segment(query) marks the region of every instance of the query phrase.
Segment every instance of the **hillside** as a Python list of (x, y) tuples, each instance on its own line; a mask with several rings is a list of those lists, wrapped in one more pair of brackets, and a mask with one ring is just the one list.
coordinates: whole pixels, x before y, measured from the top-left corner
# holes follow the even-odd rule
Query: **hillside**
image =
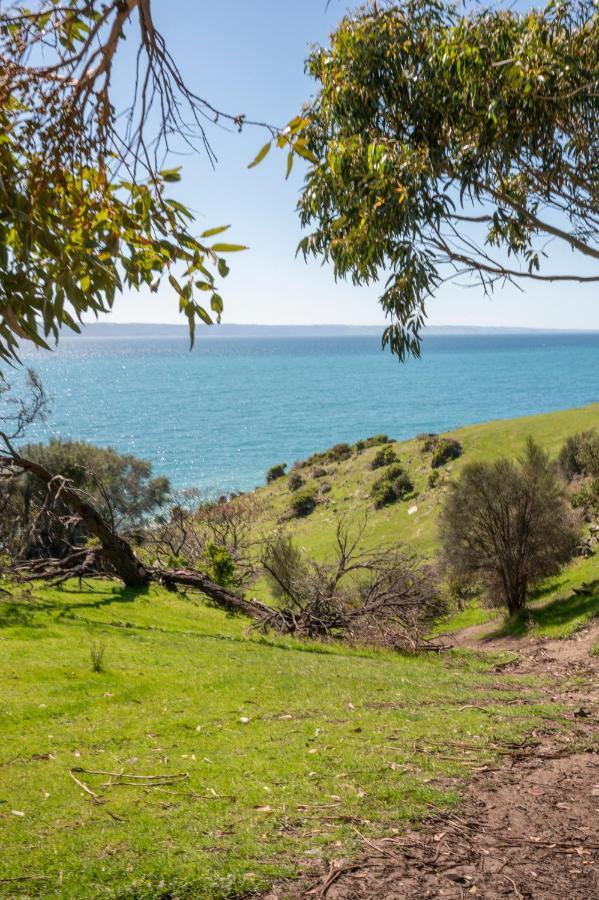
[[(423, 441), (415, 439), (391, 443), (392, 447), (413, 481), (415, 490), (407, 499), (377, 510), (370, 496), (373, 483), (384, 469), (372, 470), (371, 463), (379, 447), (373, 446), (340, 462), (323, 461), (299, 470), (308, 485), (330, 484), (330, 491), (320, 495), (314, 511), (305, 517), (288, 518), (290, 500), (293, 495), (288, 486), (289, 477), (285, 476), (256, 492), (261, 510), (258, 527), (264, 533), (278, 526), (287, 529), (306, 553), (318, 559), (325, 559), (333, 551), (336, 525), (339, 520), (358, 523), (367, 518), (362, 543), (365, 548), (384, 547), (399, 543), (425, 557), (434, 557), (437, 540), (437, 515), (449, 482), (467, 462), (492, 460), (502, 456), (517, 456), (522, 450), (529, 435), (555, 457), (567, 437), (576, 432), (599, 426), (599, 403), (582, 408), (509, 420), (502, 420), (457, 429), (442, 436), (455, 438), (463, 444), (463, 455), (438, 469), (439, 480), (433, 488), (427, 481), (431, 472), (431, 453), (422, 452)], [(539, 595), (545, 602), (566, 595), (582, 584), (599, 579), (599, 558), (595, 553), (590, 559), (577, 559), (559, 578), (549, 582)], [(268, 589), (259, 582), (255, 594), (268, 600)], [(327, 475), (316, 479), (310, 477), (317, 467), (326, 469)]]
[[(355, 858), (380, 835), (400, 835), (436, 812), (454, 808), (473, 773), (499, 772), (500, 759), (536, 747), (530, 733), (564, 737), (565, 709), (590, 703), (581, 679), (584, 663), (543, 670), (528, 636), (531, 664), (512, 667), (527, 627), (486, 645), (468, 631), (461, 650), (413, 657), (337, 644), (317, 644), (259, 634), (244, 618), (229, 616), (192, 595), (178, 595), (155, 587), (135, 591), (104, 581), (25, 589), (2, 583), (0, 598), (0, 896), (78, 898), (242, 898), (290, 875), (327, 873), (332, 860)], [(427, 484), (431, 461), (416, 440), (393, 445), (414, 481), (418, 496), (377, 511), (369, 501), (373, 447), (338, 463), (324, 463), (331, 489), (308, 517), (286, 522), (306, 551), (325, 557), (339, 516), (369, 514), (364, 543), (370, 546), (402, 541), (430, 556), (435, 547), (435, 514), (444, 491), (443, 478), (451, 478), (468, 461), (518, 452), (529, 433), (555, 454), (568, 434), (599, 423), (598, 404), (584, 409), (465, 428), (451, 433), (464, 444), (464, 452), (433, 490)], [(569, 634), (599, 612), (598, 553), (577, 562), (538, 593), (532, 615), (537, 633), (557, 637)], [(257, 492), (263, 502), (259, 530), (269, 530), (286, 509), (290, 495), (286, 476)], [(490, 616), (476, 606), (439, 625), (439, 632), (475, 626)], [(581, 644), (571, 641), (588, 660), (595, 631)], [(102, 663), (93, 671), (92, 655)], [(486, 623), (496, 633), (501, 623)]]

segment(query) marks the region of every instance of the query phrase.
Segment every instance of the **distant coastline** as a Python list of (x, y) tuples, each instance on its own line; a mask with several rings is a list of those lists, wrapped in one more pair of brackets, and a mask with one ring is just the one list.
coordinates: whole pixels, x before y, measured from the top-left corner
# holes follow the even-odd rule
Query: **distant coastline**
[[(202, 339), (255, 338), (285, 338), (348, 337), (381, 336), (385, 325), (360, 326), (336, 324), (326, 325), (280, 325), (236, 324), (232, 323), (212, 326), (200, 326)], [(100, 338), (187, 338), (188, 334), (187, 326), (182, 324), (93, 322), (85, 325), (80, 336), (68, 330), (64, 330), (61, 337), (65, 339)], [(509, 327), (451, 326), (426, 326), (423, 331), (423, 336), (493, 335), (560, 334), (598, 334), (599, 329), (560, 329)]]

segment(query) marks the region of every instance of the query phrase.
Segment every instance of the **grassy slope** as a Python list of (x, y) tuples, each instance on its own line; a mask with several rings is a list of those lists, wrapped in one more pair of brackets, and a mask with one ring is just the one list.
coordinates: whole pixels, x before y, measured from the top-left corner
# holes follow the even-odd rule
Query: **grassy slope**
[[(394, 449), (409, 472), (418, 496), (377, 511), (369, 498), (371, 484), (384, 470), (371, 470), (370, 465), (377, 448), (372, 448), (339, 464), (325, 464), (330, 474), (323, 480), (331, 483), (332, 489), (309, 517), (288, 522), (286, 526), (305, 550), (319, 559), (328, 557), (333, 547), (336, 524), (340, 518), (350, 522), (368, 516), (363, 542), (366, 547), (382, 547), (401, 542), (427, 557), (434, 554), (437, 538), (437, 514), (449, 481), (467, 462), (493, 459), (503, 455), (517, 456), (523, 448), (527, 438), (531, 436), (553, 455), (557, 455), (566, 437), (578, 431), (599, 426), (599, 403), (582, 408), (509, 420), (502, 420), (462, 428), (447, 433), (463, 442), (464, 454), (459, 459), (440, 470), (441, 479), (434, 489), (429, 488), (427, 482), (430, 471), (430, 455), (421, 453), (421, 442), (414, 440), (394, 443)], [(564, 613), (562, 600), (571, 596), (572, 590), (583, 583), (599, 580), (599, 554), (588, 560), (577, 560), (556, 579), (551, 580), (537, 595), (544, 605), (556, 603), (547, 617), (530, 615), (539, 632), (548, 636), (567, 635), (592, 615), (599, 613), (599, 591), (579, 602), (576, 608), (569, 602)], [(260, 523), (265, 530), (275, 526), (277, 517), (287, 511), (290, 495), (285, 477), (257, 493), (264, 499), (267, 512)], [(452, 619), (445, 630), (453, 630), (484, 622), (495, 617), (493, 612), (475, 607)], [(265, 585), (258, 583), (256, 593), (267, 599), (268, 595)], [(409, 515), (408, 509), (417, 506), (417, 511)]]
[[(155, 588), (139, 594), (102, 582), (91, 591), (68, 587), (0, 600), (0, 896), (121, 897), (228, 897), (294, 871), (298, 860), (353, 852), (358, 842), (355, 829), (370, 835), (422, 816), (430, 802), (441, 806), (456, 799), (443, 780), (448, 775), (465, 776), (474, 763), (494, 758), (492, 743), (521, 738), (541, 713), (532, 683), (494, 684), (488, 664), (466, 655), (409, 659), (389, 654), (268, 640), (246, 632), (245, 621)], [(189, 782), (152, 788), (103, 787), (107, 776), (74, 773), (107, 801), (96, 805), (68, 775), (73, 766), (100, 771), (156, 775), (189, 772)], [(90, 642), (105, 641), (105, 673), (95, 674), (90, 665)], [(3, 881), (25, 876), (45, 876), (44, 881)], [(517, 696), (523, 706), (506, 705)]]
[[(0, 599), (0, 896), (136, 897), (232, 897), (297, 868), (297, 860), (346, 855), (358, 846), (357, 832), (377, 834), (425, 814), (428, 802), (443, 806), (456, 798), (443, 779), (467, 774), (471, 765), (492, 758), (495, 742), (520, 738), (542, 713), (532, 685), (502, 673), (501, 684), (494, 683), (488, 663), (466, 655), (406, 659), (391, 654), (269, 640), (247, 631), (245, 621), (157, 589), (137, 594), (104, 582), (91, 589), (34, 590), (34, 594)], [(518, 451), (529, 433), (555, 452), (569, 433), (599, 423), (599, 404), (582, 410), (460, 429), (466, 452), (452, 472), (468, 461)], [(417, 483), (416, 515), (407, 516), (408, 503), (370, 514), (365, 540), (368, 545), (405, 541), (426, 554), (435, 548), (435, 511), (443, 489), (426, 489), (427, 465), (414, 441), (396, 447)], [(328, 504), (292, 526), (304, 547), (322, 558), (330, 547), (337, 517), (367, 506), (369, 484), (377, 474), (368, 469), (372, 450), (335, 467)], [(562, 634), (599, 608), (597, 593), (563, 601), (575, 585), (598, 579), (597, 557), (578, 562), (539, 594), (538, 627)], [(189, 772), (189, 782), (150, 789), (103, 785), (107, 776), (76, 774), (107, 801), (96, 805), (68, 775), (72, 766), (108, 772), (151, 774)], [(289, 500), (285, 480), (260, 492), (276, 509), (262, 525), (270, 528)], [(91, 672), (90, 643), (105, 641), (106, 673)], [(463, 612), (461, 626), (486, 618), (486, 611), (473, 609)], [(41, 875), (44, 881), (2, 881)], [(507, 704), (516, 696), (524, 705)]]

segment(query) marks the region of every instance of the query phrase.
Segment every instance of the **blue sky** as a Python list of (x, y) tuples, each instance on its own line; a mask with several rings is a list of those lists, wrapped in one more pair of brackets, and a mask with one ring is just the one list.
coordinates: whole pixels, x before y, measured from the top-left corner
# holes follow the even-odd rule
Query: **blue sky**
[[(267, 137), (250, 127), (241, 133), (213, 127), (208, 134), (219, 161), (214, 171), (202, 154), (173, 158), (170, 162), (183, 165), (183, 182), (177, 195), (197, 214), (198, 230), (231, 222), (230, 239), (249, 245), (250, 251), (231, 256), (231, 273), (222, 286), (226, 322), (273, 324), (341, 323), (350, 324), (378, 324), (385, 321), (377, 302), (377, 287), (358, 289), (347, 283), (335, 283), (330, 269), (313, 260), (307, 264), (294, 256), (301, 234), (294, 208), (303, 177), (299, 165), (288, 182), (284, 180), (284, 156), (273, 152), (260, 167), (248, 171), (247, 166)], [(280, 124), (289, 121), (314, 88), (304, 73), (304, 61), (313, 43), (325, 43), (336, 22), (352, 4), (338, 0), (290, 0), (219, 0), (210, 4), (196, 0), (153, 0), (154, 18), (191, 88), (222, 110)], [(599, 328), (598, 286), (541, 284), (528, 288), (525, 294), (509, 286), (487, 299), (479, 288), (462, 289), (454, 285), (444, 287), (429, 305), (430, 324), (488, 325), (563, 328)], [(157, 295), (132, 293), (118, 299), (110, 319), (121, 322), (180, 322), (176, 299), (166, 284)], [(558, 251), (570, 270), (586, 271), (579, 259), (562, 250)]]

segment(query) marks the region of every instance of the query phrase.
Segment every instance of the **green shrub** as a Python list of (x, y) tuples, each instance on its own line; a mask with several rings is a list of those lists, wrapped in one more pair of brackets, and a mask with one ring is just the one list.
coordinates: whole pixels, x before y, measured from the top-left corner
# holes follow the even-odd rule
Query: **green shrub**
[(317, 479), (325, 477), (329, 474), (328, 470), (323, 467), (317, 467), (312, 471), (312, 476)]
[(387, 444), (392, 442), (392, 439), (388, 435), (384, 434), (379, 434), (372, 436), (365, 439), (364, 443), (366, 447), (371, 447), (383, 444)]
[(577, 476), (588, 476), (593, 474), (593, 458), (599, 459), (599, 435), (594, 429), (577, 433), (568, 438), (561, 449), (558, 458), (558, 465), (563, 476), (568, 482)]
[(207, 569), (207, 573), (213, 581), (225, 588), (230, 587), (235, 585), (236, 567), (234, 560), (228, 551), (223, 547), (219, 547), (214, 544), (209, 544), (206, 550), (208, 564)]
[(354, 448), (356, 454), (361, 454), (366, 448), (366, 442), (363, 440), (359, 440), (355, 443)]
[(286, 474), (287, 463), (273, 465), (268, 471), (266, 477), (267, 485), (282, 477)]
[(440, 474), (438, 470), (433, 470), (428, 477), (428, 486), (433, 489), (437, 484), (439, 480)]
[(431, 461), (431, 466), (433, 469), (441, 467), (451, 460), (458, 458), (463, 452), (463, 446), (460, 441), (453, 438), (441, 438), (435, 447)]
[(339, 443), (329, 449), (326, 454), (327, 458), (335, 462), (339, 462), (352, 456), (352, 449), (350, 445), (346, 443)]
[(414, 487), (413, 483), (409, 475), (400, 464), (396, 464), (389, 467), (387, 471), (373, 483), (371, 494), (375, 507), (380, 509), (384, 506), (392, 504), (404, 498), (413, 491)]
[(371, 463), (371, 468), (376, 469), (381, 467), (390, 465), (397, 462), (398, 458), (394, 450), (391, 446), (384, 446), (379, 449), (374, 456)]
[(310, 485), (304, 487), (296, 492), (292, 497), (290, 502), (291, 510), (296, 517), (308, 516), (314, 509), (317, 503), (317, 492), (315, 486)]

